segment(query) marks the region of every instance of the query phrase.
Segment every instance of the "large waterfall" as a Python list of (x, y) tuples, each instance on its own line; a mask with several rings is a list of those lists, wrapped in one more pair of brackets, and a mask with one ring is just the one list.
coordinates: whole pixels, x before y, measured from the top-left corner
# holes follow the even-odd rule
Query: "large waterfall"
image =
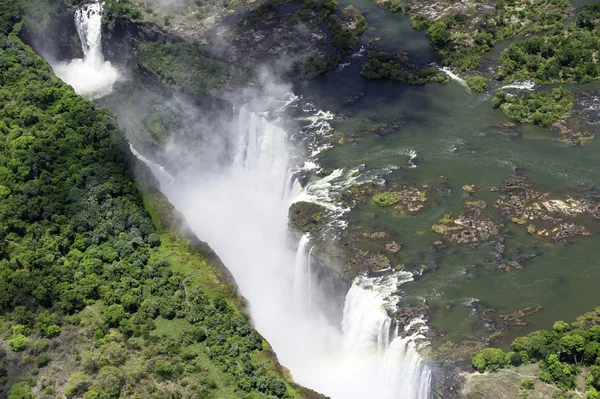
[[(235, 120), (226, 122), (213, 129), (201, 148), (182, 148), (175, 140), (166, 147), (164, 157), (178, 160), (177, 165), (188, 165), (185, 170), (178, 170), (175, 176), (133, 149), (134, 154), (151, 168), (168, 198), (185, 216), (192, 229), (212, 246), (232, 272), (243, 294), (250, 301), (252, 317), (257, 329), (269, 340), (283, 365), (291, 370), (296, 381), (336, 399), (380, 398), (385, 399), (429, 399), (431, 374), (417, 352), (419, 328), (401, 331), (387, 313), (394, 310), (399, 298), (396, 293), (401, 284), (412, 279), (408, 273), (392, 273), (379, 278), (358, 277), (347, 294), (342, 325), (333, 325), (320, 311), (327, 303), (327, 292), (320, 290), (311, 259), (312, 247), (309, 234), (302, 237), (295, 250), (291, 248), (287, 223), (289, 205), (298, 197), (298, 185), (292, 181), (289, 136), (284, 130), (245, 108), (235, 111)], [(103, 7), (101, 2), (83, 5), (76, 11), (75, 20), (85, 58), (53, 66), (57, 75), (83, 95), (96, 98), (109, 93), (119, 76), (117, 71), (102, 55), (101, 24)], [(415, 324), (424, 325), (423, 321), (415, 320)]]
[(52, 65), (57, 76), (74, 88), (77, 93), (85, 97), (98, 98), (111, 92), (114, 84), (118, 80), (119, 76), (117, 69), (113, 67), (111, 63), (105, 60), (102, 51), (102, 16), (103, 8), (102, 1), (83, 5), (75, 11), (75, 23), (84, 55), (84, 59), (77, 59)]
[[(347, 295), (342, 327), (333, 325), (319, 312), (314, 299), (326, 297), (327, 293), (314, 294), (318, 287), (311, 264), (309, 235), (303, 236), (295, 252), (289, 248), (287, 210), (297, 194), (290, 173), (289, 145), (287, 132), (243, 107), (237, 113), (221, 149), (225, 155), (215, 157), (216, 147), (195, 153), (187, 162), (200, 166), (179, 172), (174, 180), (153, 164), (149, 163), (167, 196), (184, 215), (195, 232), (212, 246), (232, 272), (243, 294), (250, 302), (252, 316), (257, 329), (269, 340), (283, 365), (291, 370), (296, 381), (334, 398), (429, 398), (430, 372), (417, 353), (415, 335), (403, 339), (385, 309), (393, 309), (398, 298), (394, 294), (401, 284), (411, 279), (409, 273), (401, 273), (382, 279), (357, 278)], [(229, 159), (226, 166), (209, 171), (201, 165), (206, 158)], [(170, 147), (173, 156), (182, 157), (176, 145)]]

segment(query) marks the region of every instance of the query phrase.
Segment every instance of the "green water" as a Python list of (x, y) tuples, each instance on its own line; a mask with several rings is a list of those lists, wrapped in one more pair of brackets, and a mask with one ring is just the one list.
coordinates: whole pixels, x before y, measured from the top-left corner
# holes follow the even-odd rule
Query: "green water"
[[(386, 230), (395, 234), (402, 247), (398, 255), (409, 270), (417, 270), (422, 263), (434, 270), (403, 286), (404, 300), (409, 303), (425, 299), (434, 310), (431, 324), (452, 339), (482, 335), (472, 308), (465, 304), (476, 298), (483, 309), (495, 309), (498, 314), (507, 314), (528, 306), (542, 306), (543, 310), (526, 318), (527, 327), (512, 328), (508, 336), (551, 326), (556, 319), (570, 320), (600, 304), (600, 262), (598, 255), (600, 236), (584, 237), (570, 245), (546, 243), (529, 236), (522, 226), (510, 225), (505, 230), (511, 237), (506, 240), (506, 254), (509, 258), (517, 252), (538, 254), (536, 258), (525, 263), (522, 270), (509, 272), (494, 270), (494, 263), (485, 260), (493, 251), (493, 243), (483, 243), (474, 249), (466, 245), (455, 245), (443, 251), (433, 252), (430, 244), (439, 238), (430, 228), (447, 212), (459, 213), (466, 197), (461, 187), (466, 184), (475, 184), (480, 187), (498, 186), (516, 168), (521, 168), (527, 177), (557, 193), (571, 188), (596, 187), (600, 181), (600, 136), (583, 146), (574, 147), (557, 140), (557, 135), (539, 127), (523, 126), (508, 134), (499, 125), (508, 122), (501, 111), (491, 108), (491, 93), (473, 94), (455, 80), (446, 85), (432, 84), (413, 86), (394, 82), (366, 81), (359, 77), (360, 61), (351, 58), (351, 64), (342, 70), (332, 72), (298, 89), (309, 98), (314, 97), (325, 108), (345, 117), (335, 123), (335, 129), (349, 136), (382, 124), (400, 121), (404, 126), (385, 135), (366, 134), (354, 143), (336, 146), (320, 160), (325, 167), (351, 169), (363, 163), (369, 169), (397, 167), (386, 179), (388, 183), (425, 184), (439, 186), (446, 175), (449, 188), (436, 194), (436, 200), (417, 216), (395, 216), (373, 204), (360, 205), (348, 214), (349, 223), (368, 231)], [(410, 30), (406, 17), (381, 14), (370, 5), (367, 17), (371, 27), (367, 37), (385, 36), (379, 43), (402, 47), (424, 59), (428, 57), (427, 42), (418, 38), (424, 34)], [(496, 194), (480, 190), (474, 194), (493, 206)], [(418, 168), (408, 168), (409, 153), (412, 149), (418, 153)], [(363, 0), (356, 0), (352, 2), (362, 9)], [(599, 124), (588, 128), (597, 134)], [(598, 85), (586, 85), (587, 90), (597, 89)], [(359, 99), (349, 105), (349, 98)], [(384, 35), (393, 32), (393, 39)]]

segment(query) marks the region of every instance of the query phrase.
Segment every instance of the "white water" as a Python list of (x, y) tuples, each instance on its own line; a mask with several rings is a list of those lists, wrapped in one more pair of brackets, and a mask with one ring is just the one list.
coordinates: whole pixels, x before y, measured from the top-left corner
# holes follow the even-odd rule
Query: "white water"
[(102, 51), (102, 40), (101, 27), (103, 6), (101, 2), (82, 5), (75, 13), (75, 22), (84, 55), (84, 59), (77, 59), (53, 65), (54, 73), (65, 82), (73, 87), (78, 94), (90, 98), (98, 98), (110, 93), (114, 84), (119, 78), (119, 74), (109, 61), (105, 61)]
[(403, 282), (410, 280), (410, 275), (404, 272), (386, 280), (359, 278), (347, 294), (342, 330), (337, 326), (332, 326), (319, 312), (313, 298), (318, 287), (311, 269), (309, 235), (303, 236), (296, 251), (290, 250), (287, 239), (287, 211), (296, 194), (291, 183), (288, 136), (286, 132), (245, 109), (240, 109), (237, 122), (228, 136), (229, 157), (233, 161), (215, 176), (197, 171), (180, 171), (174, 180), (165, 175), (156, 164), (148, 164), (161, 182), (162, 190), (183, 214), (196, 233), (213, 247), (233, 274), (243, 295), (249, 300), (253, 319), (257, 328), (272, 345), (282, 364), (289, 368), (297, 382), (336, 399), (390, 398), (429, 399), (430, 371), (422, 363), (412, 338), (400, 338), (392, 328), (392, 321), (384, 310), (386, 306), (392, 307), (399, 297), (392, 295)]
[(463, 86), (468, 88), (468, 86), (465, 80), (463, 79), (451, 69), (447, 67), (443, 67), (439, 69), (452, 79), (452, 80), (456, 81)]
[(501, 89), (517, 89), (533, 91), (535, 87), (535, 83), (531, 81), (528, 80), (520, 82), (518, 81), (508, 85), (503, 86)]

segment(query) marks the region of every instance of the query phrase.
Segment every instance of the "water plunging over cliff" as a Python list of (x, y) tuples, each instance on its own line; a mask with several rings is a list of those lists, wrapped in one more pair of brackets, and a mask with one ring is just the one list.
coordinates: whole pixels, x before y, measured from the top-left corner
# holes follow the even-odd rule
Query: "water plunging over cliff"
[(84, 55), (84, 59), (77, 59), (53, 65), (53, 69), (57, 76), (74, 88), (77, 93), (85, 97), (98, 98), (110, 93), (114, 84), (119, 79), (119, 74), (109, 61), (105, 61), (102, 51), (102, 18), (103, 6), (102, 2), (81, 5), (75, 12), (75, 23)]
[[(230, 133), (226, 134), (222, 148), (212, 148), (194, 153), (192, 164), (200, 159), (215, 158), (215, 152), (223, 151), (228, 164), (209, 172), (202, 167), (179, 172), (174, 180), (148, 162), (161, 183), (161, 187), (170, 200), (185, 216), (192, 229), (212, 246), (233, 274), (243, 295), (249, 300), (251, 312), (256, 327), (272, 345), (282, 364), (289, 368), (297, 382), (337, 399), (377, 397), (382, 398), (408, 398), (429, 399), (428, 370), (423, 366), (411, 340), (396, 338), (391, 319), (381, 306), (392, 297), (383, 295), (372, 279), (367, 288), (362, 280), (357, 280), (348, 294), (344, 318), (343, 332), (321, 315), (313, 298), (322, 298), (327, 293), (312, 294), (318, 289), (311, 265), (309, 236), (302, 237), (297, 253), (289, 248), (287, 212), (296, 194), (290, 170), (288, 133), (263, 118), (242, 107), (237, 113), (237, 120), (231, 123)], [(384, 290), (396, 290), (401, 281), (391, 278)], [(400, 378), (416, 378), (415, 382), (403, 382)], [(181, 156), (175, 145), (173, 156)]]

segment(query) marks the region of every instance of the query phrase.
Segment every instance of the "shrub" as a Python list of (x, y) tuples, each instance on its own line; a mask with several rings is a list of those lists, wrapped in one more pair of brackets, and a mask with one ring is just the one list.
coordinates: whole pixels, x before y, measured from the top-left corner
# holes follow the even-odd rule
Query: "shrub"
[(394, 192), (386, 192), (382, 193), (374, 194), (373, 198), (373, 202), (382, 207), (388, 207), (393, 205), (397, 203), (400, 199), (399, 194)]
[(37, 367), (40, 368), (45, 367), (50, 361), (50, 359), (48, 355), (47, 354), (43, 354), (41, 355), (36, 357), (36, 359), (35, 359)]
[(471, 76), (466, 78), (466, 82), (468, 86), (472, 91), (477, 93), (481, 93), (485, 91), (487, 87), (487, 80), (485, 77), (479, 76)]
[(154, 372), (157, 377), (162, 380), (169, 380), (173, 378), (175, 373), (175, 370), (173, 366), (170, 362), (163, 360), (157, 360), (154, 368)]
[(91, 378), (86, 373), (82, 372), (77, 372), (72, 375), (69, 378), (64, 391), (66, 397), (71, 398), (83, 395), (90, 385), (91, 383)]
[(520, 385), (522, 389), (524, 389), (529, 390), (534, 389), (534, 383), (533, 379), (529, 378), (524, 378), (526, 379), (521, 380)]
[(35, 396), (31, 392), (31, 388), (29, 384), (25, 382), (21, 382), (14, 384), (11, 388), (8, 393), (8, 399), (35, 399)]
[(495, 348), (485, 348), (475, 355), (472, 360), (472, 364), (477, 370), (481, 372), (486, 371), (494, 371), (505, 366), (505, 353), (501, 349)]
[(22, 334), (17, 334), (17, 335), (8, 341), (9, 345), (13, 351), (17, 352), (21, 351), (25, 349), (28, 343), (28, 338)]

